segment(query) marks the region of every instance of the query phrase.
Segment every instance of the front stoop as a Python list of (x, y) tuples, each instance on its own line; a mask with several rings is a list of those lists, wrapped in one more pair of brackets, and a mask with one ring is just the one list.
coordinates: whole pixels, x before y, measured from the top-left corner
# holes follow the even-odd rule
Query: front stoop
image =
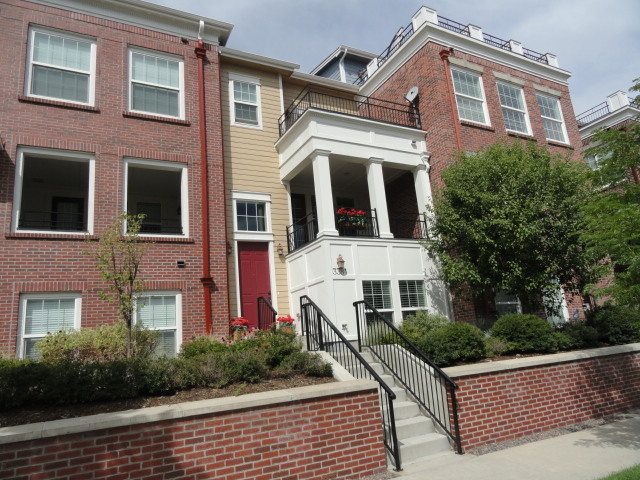
[[(388, 374), (380, 363), (375, 362), (370, 352), (362, 352), (364, 358), (374, 370), (393, 391), (397, 397), (394, 401), (394, 412), (396, 423), (396, 432), (400, 447), (400, 456), (402, 465), (423, 461), (431, 457), (449, 454), (453, 455), (452, 447), (447, 436), (437, 432), (432, 419), (422, 413), (417, 403), (409, 399), (405, 390), (402, 386), (396, 384), (392, 375)], [(388, 456), (388, 463), (393, 466), (393, 459)], [(390, 428), (385, 425), (385, 429)]]

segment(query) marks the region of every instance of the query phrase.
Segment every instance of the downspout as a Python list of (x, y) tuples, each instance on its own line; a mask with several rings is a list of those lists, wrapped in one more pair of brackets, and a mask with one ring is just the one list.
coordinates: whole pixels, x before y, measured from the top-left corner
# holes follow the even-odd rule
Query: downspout
[(206, 58), (206, 50), (202, 38), (202, 33), (204, 29), (204, 21), (200, 21), (197, 45), (195, 49), (195, 54), (198, 60), (198, 97), (199, 107), (201, 178), (202, 202), (201, 200), (202, 234), (203, 242), (202, 246), (203, 264), (202, 276), (200, 280), (203, 286), (204, 303), (205, 311), (205, 326), (207, 335), (210, 335), (212, 331), (212, 314), (211, 291), (213, 284), (210, 268), (210, 247), (209, 224), (209, 202), (208, 179), (207, 139), (206, 130), (205, 92), (204, 81), (204, 62)]
[(449, 96), (450, 106), (453, 118), (453, 120), (455, 135), (458, 151), (462, 152), (462, 147), (457, 116), (457, 109), (454, 96), (451, 87), (451, 76), (448, 59), (451, 54), (453, 49), (444, 49), (439, 52), (439, 54), (442, 60), (445, 72), (445, 83), (446, 83)]

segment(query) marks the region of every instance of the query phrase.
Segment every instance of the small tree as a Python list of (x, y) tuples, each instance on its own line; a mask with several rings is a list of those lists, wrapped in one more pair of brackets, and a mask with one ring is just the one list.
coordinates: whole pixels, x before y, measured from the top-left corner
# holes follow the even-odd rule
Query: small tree
[[(117, 305), (120, 318), (125, 322), (128, 331), (127, 342), (127, 357), (131, 357), (132, 347), (132, 333), (134, 310), (136, 306), (136, 297), (143, 289), (143, 279), (139, 277), (140, 271), (140, 266), (146, 247), (140, 240), (138, 235), (144, 215), (131, 215), (123, 213), (118, 221), (114, 222), (110, 227), (101, 237), (94, 251), (88, 253), (96, 260), (102, 279), (109, 284), (109, 290), (100, 292), (101, 298)], [(126, 225), (127, 233), (123, 234), (123, 221)]]
[[(585, 210), (587, 214), (588, 222), (582, 239), (595, 256), (607, 256), (608, 260), (599, 265), (603, 273), (613, 273), (612, 281), (605, 286), (590, 286), (590, 292), (597, 296), (610, 296), (620, 304), (640, 309), (640, 118), (636, 117), (634, 120), (624, 125), (598, 131), (590, 139), (592, 146), (585, 151), (585, 155), (600, 155), (599, 169), (593, 172), (594, 181), (600, 183), (603, 191), (592, 197)], [(640, 78), (637, 78), (630, 90), (640, 92)], [(640, 95), (632, 103), (633, 107), (640, 108)]]
[[(517, 142), (509, 145), (496, 144), (478, 152), (461, 154), (459, 160), (441, 173), (445, 186), (436, 200), (434, 210), (433, 234), (427, 242), (427, 247), (439, 256), (445, 281), (455, 291), (467, 285), (475, 295), (488, 289), (503, 290), (518, 296), (522, 302), (530, 306), (537, 306), (542, 295), (557, 291), (558, 283), (577, 288), (588, 275), (593, 259), (588, 257), (578, 239), (585, 220), (579, 208), (591, 192), (586, 179), (586, 165), (553, 155), (545, 148), (538, 148), (532, 142), (526, 145)], [(554, 314), (559, 305), (546, 305)]]

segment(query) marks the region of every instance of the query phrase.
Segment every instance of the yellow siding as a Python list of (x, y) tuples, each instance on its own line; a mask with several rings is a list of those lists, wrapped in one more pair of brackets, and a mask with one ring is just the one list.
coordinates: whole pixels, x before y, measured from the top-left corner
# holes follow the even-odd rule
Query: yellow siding
[[(281, 244), (286, 254), (286, 227), (289, 223), (288, 197), (285, 186), (281, 184), (279, 175), (278, 156), (273, 144), (278, 140), (278, 119), (281, 114), (280, 87), (277, 73), (255, 69), (224, 62), (223, 58), (222, 73), (222, 105), (227, 195), (228, 238), (233, 240), (233, 203), (231, 192), (237, 190), (271, 194), (271, 220), (274, 237), (274, 254), (271, 261), (275, 268), (276, 286), (272, 285), (272, 295), (277, 298), (278, 314), (290, 313), (285, 258), (276, 253), (277, 245)], [(262, 129), (231, 125), (229, 79), (229, 73), (235, 73), (260, 79), (260, 87), (262, 122)], [(230, 293), (232, 317), (238, 316), (235, 260), (236, 252), (229, 256)]]

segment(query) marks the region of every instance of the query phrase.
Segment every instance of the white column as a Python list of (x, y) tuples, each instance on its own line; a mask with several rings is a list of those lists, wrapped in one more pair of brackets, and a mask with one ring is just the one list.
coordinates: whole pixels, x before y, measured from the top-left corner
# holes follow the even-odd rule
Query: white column
[(333, 206), (333, 199), (329, 159), (330, 152), (323, 150), (315, 150), (312, 155), (312, 166), (313, 170), (314, 184), (318, 221), (318, 237), (325, 235), (339, 236), (335, 226), (335, 218)]
[(370, 158), (366, 165), (367, 178), (371, 208), (376, 210), (378, 230), (380, 238), (393, 238), (390, 228), (384, 181), (382, 167), (383, 159), (379, 158)]
[(429, 178), (428, 174), (430, 167), (428, 163), (429, 156), (425, 156), (421, 159), (424, 162), (413, 168), (412, 173), (413, 173), (418, 210), (421, 214), (426, 211), (428, 206), (432, 206), (432, 196)]

